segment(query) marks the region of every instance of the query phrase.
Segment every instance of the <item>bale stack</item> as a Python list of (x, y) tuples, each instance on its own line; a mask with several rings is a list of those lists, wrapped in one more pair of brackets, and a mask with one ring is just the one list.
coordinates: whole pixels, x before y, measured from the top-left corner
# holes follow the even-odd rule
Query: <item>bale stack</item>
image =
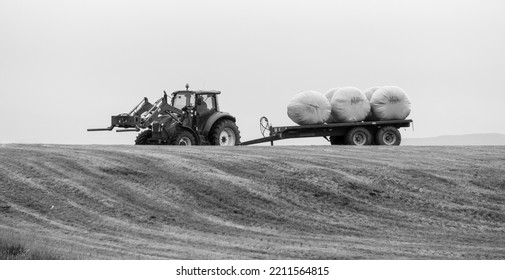
[(330, 104), (328, 100), (322, 93), (315, 91), (310, 90), (308, 91), (300, 92), (294, 96), (288, 104), (287, 109), (287, 113), (290, 119), (296, 123), (300, 125), (321, 124), (325, 123), (330, 115), (331, 111)]
[(291, 120), (300, 125), (304, 125), (330, 123), (354, 122), (378, 120), (402, 120), (407, 118), (411, 110), (411, 103), (406, 93), (401, 88), (394, 86), (374, 86), (362, 92), (357, 88), (353, 87), (332, 88), (323, 95), (319, 92), (310, 90), (299, 93), (292, 98), (287, 107), (288, 115)]

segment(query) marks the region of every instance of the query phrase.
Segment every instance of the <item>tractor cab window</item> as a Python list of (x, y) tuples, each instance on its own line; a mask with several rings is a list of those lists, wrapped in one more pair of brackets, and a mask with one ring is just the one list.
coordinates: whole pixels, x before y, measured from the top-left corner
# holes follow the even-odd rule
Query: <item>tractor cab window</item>
[(194, 106), (195, 104), (195, 98), (194, 94), (188, 93), (179, 93), (173, 97), (173, 106), (179, 109), (181, 109), (186, 106)]
[[(197, 104), (197, 106), (205, 107), (208, 111), (209, 110), (215, 109), (215, 104), (214, 95), (210, 94), (203, 94), (198, 96), (198, 98), (202, 101), (198, 101)], [(199, 102), (200, 104), (200, 105), (198, 104)]]

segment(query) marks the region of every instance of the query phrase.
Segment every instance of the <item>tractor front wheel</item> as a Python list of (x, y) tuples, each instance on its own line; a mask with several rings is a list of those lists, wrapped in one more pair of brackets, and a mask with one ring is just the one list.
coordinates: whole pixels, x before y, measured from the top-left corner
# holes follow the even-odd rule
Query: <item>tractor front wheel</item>
[(196, 145), (196, 141), (194, 135), (190, 132), (186, 130), (182, 130), (177, 133), (177, 134), (173, 139), (171, 144), (174, 145), (178, 145), (189, 146)]
[(210, 137), (209, 138), (211, 145), (230, 146), (234, 146), (240, 144), (240, 133), (237, 126), (234, 121), (228, 120), (222, 120), (215, 124), (213, 128), (210, 133)]
[(152, 137), (152, 131), (150, 130), (145, 130), (138, 134), (138, 135), (135, 141), (135, 145), (147, 145), (148, 143), (148, 139)]

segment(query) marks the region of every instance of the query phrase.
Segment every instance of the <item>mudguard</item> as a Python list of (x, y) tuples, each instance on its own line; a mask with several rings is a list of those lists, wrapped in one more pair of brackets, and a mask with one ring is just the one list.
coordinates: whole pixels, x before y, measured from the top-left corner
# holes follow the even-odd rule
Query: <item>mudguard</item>
[(236, 118), (229, 114), (230, 113), (222, 112), (217, 112), (210, 116), (205, 125), (203, 129), (203, 133), (207, 136), (212, 128), (213, 125), (218, 121), (224, 119), (228, 119), (234, 121), (232, 122), (236, 122)]

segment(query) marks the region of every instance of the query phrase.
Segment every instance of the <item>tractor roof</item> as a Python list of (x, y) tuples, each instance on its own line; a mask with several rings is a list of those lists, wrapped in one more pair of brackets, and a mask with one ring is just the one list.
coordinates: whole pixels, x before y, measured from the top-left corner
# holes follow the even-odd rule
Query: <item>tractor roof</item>
[(181, 91), (176, 91), (171, 94), (174, 95), (182, 93), (188, 93), (197, 95), (214, 94), (218, 94), (222, 93), (220, 91), (212, 90), (203, 90), (195, 91), (183, 90), (179, 90)]

